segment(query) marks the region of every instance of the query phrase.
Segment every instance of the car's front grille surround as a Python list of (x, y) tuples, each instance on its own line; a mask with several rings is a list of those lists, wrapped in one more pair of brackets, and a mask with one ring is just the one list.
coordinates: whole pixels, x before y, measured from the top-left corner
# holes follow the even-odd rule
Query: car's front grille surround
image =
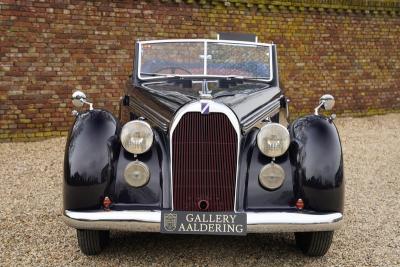
[[(171, 137), (172, 158), (172, 166), (173, 205), (174, 210), (197, 211), (233, 211), (235, 206), (235, 196), (237, 171), (238, 137), (237, 132), (226, 114), (222, 113), (211, 113), (203, 115), (199, 112), (187, 112), (181, 117), (174, 130)], [(202, 209), (199, 204), (201, 202), (208, 204), (208, 208)]]

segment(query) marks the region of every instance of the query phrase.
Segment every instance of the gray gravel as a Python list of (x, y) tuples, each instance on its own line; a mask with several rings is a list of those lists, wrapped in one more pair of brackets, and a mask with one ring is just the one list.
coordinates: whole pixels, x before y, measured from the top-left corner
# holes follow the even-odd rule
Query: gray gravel
[(255, 265), (294, 266), (400, 266), (400, 194), (400, 114), (362, 118), (337, 118), (337, 123), (344, 146), (346, 185), (345, 223), (343, 228), (336, 232), (332, 247), (324, 258), (306, 258), (295, 247), (293, 234), (253, 234), (243, 237), (176, 236), (142, 233), (113, 232), (110, 246), (100, 256), (88, 257), (80, 253), (77, 243), (74, 230), (64, 225), (61, 218), (63, 150), (66, 138), (62, 138), (30, 143), (0, 143), (0, 265), (97, 265)]

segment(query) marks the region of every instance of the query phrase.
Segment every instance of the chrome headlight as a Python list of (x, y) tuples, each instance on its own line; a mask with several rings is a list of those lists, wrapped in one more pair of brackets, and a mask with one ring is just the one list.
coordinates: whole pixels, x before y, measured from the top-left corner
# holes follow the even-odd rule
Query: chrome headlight
[(140, 154), (144, 153), (149, 150), (153, 142), (154, 135), (152, 130), (149, 124), (143, 121), (135, 120), (136, 121), (131, 121), (125, 124), (122, 129), (121, 134), (121, 138), (122, 146), (129, 152), (135, 154)]
[(261, 128), (258, 134), (257, 139), (257, 143), (258, 147), (263, 154), (269, 157), (276, 157), (280, 156), (284, 154), (288, 148), (290, 143), (290, 138), (288, 130), (282, 125), (277, 123), (268, 123)]

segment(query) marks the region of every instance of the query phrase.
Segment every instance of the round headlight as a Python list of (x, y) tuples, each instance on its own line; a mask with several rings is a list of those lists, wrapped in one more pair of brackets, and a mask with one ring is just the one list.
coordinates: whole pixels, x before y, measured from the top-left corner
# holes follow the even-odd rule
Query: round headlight
[(288, 130), (282, 125), (277, 123), (268, 123), (260, 129), (257, 138), (257, 144), (261, 152), (265, 155), (271, 157), (277, 157), (283, 155), (287, 150), (289, 146), (290, 142), (290, 138)]
[(149, 150), (153, 142), (153, 132), (149, 124), (143, 121), (135, 120), (136, 121), (131, 121), (125, 124), (122, 129), (121, 134), (121, 138), (122, 146), (129, 152), (135, 154), (141, 154)]
[(261, 185), (265, 188), (269, 190), (273, 190), (277, 189), (282, 186), (285, 176), (285, 174), (283, 168), (279, 165), (272, 162), (272, 163), (265, 165), (261, 170), (259, 176), (259, 180)]
[(142, 162), (138, 161), (133, 161), (135, 162), (130, 162), (125, 169), (124, 174), (125, 181), (131, 186), (134, 187), (141, 187), (147, 184), (149, 180), (150, 176), (150, 172), (148, 167), (147, 166), (147, 165)]

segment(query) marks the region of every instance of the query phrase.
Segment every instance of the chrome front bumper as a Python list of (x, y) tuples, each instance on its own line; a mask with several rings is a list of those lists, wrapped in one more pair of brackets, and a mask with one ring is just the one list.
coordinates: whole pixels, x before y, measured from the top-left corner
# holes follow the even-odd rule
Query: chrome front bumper
[[(74, 211), (65, 210), (63, 216), (65, 223), (74, 228), (81, 229), (104, 230), (121, 230), (139, 232), (160, 232), (161, 212), (158, 210), (150, 211)], [(321, 214), (297, 212), (247, 212), (247, 232), (252, 233), (289, 232), (327, 231), (331, 231), (337, 229), (341, 226), (343, 216), (342, 213), (325, 213)]]

